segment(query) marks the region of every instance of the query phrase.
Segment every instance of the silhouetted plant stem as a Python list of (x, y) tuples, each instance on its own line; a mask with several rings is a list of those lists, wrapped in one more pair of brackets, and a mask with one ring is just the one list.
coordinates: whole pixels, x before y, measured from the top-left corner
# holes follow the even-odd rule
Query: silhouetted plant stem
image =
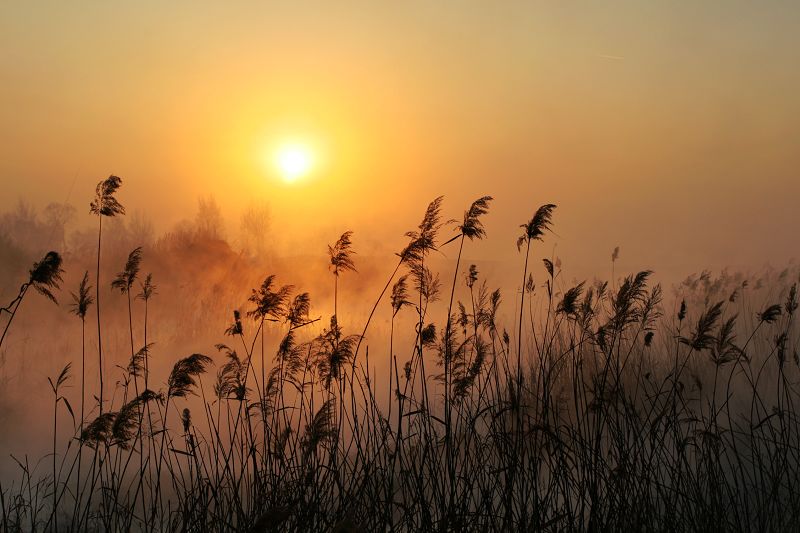
[(445, 343), (444, 377), (445, 395), (445, 438), (447, 449), (448, 459), (448, 465), (451, 470), (452, 468), (451, 421), (451, 413), (450, 384), (451, 380), (450, 371), (452, 353), (450, 353), (450, 339), (452, 324), (451, 317), (455, 289), (465, 237), (463, 232), (459, 240), (459, 249), (456, 262), (446, 318)]
[(101, 284), (100, 279), (101, 240), (102, 234), (102, 215), (98, 214), (98, 236), (97, 253), (96, 276), (96, 292), (95, 296), (97, 329), (98, 339), (98, 358), (99, 364), (98, 368), (99, 378), (99, 412), (101, 416), (104, 411), (104, 388), (103, 367), (102, 344), (101, 325), (100, 294), (100, 288)]
[(519, 407), (522, 382), (522, 360), (521, 355), (523, 324), (524, 301), (528, 266), (531, 240), (529, 238), (526, 243), (526, 249), (521, 288), (520, 305), (517, 340), (518, 341), (517, 358), (517, 382), (516, 386), (517, 402), (517, 410)]
[(397, 264), (382, 290), (375, 302), (370, 312), (363, 328), (362, 333), (359, 337), (354, 353), (353, 364), (354, 366), (362, 342), (365, 337), (368, 328), (376, 310), (379, 304), (395, 277), (400, 268), (404, 264), (404, 260), (402, 257)]
[(29, 286), (29, 282), (21, 286), (18, 296), (6, 307), (1, 309), (10, 315), (6, 324), (3, 330), (2, 336), (0, 336), (0, 347), (1, 347), (12, 322), (20, 306)]

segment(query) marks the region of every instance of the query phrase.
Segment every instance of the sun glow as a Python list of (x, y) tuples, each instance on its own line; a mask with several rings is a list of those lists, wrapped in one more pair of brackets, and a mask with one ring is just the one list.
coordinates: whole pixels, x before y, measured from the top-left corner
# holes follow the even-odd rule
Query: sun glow
[(310, 172), (313, 166), (313, 155), (309, 148), (301, 144), (284, 144), (276, 151), (275, 160), (275, 164), (285, 182), (292, 183), (305, 176)]

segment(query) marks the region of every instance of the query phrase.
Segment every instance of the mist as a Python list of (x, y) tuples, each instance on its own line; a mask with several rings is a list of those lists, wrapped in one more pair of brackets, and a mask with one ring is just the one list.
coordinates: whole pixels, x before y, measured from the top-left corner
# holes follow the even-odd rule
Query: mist
[[(333, 312), (334, 281), (325, 242), (333, 243), (347, 227), (332, 231), (324, 221), (308, 235), (287, 236), (267, 203), (254, 203), (238, 214), (225, 214), (212, 195), (198, 197), (195, 211), (161, 233), (144, 210), (132, 204), (129, 215), (109, 218), (104, 228), (101, 261), (101, 281), (106, 379), (118, 386), (131, 356), (126, 297), (110, 285), (123, 268), (129, 253), (140, 246), (143, 255), (141, 278), (151, 274), (156, 293), (148, 307), (148, 343), (153, 343), (151, 372), (165, 380), (175, 359), (191, 353), (207, 353), (220, 361), (215, 345), (235, 342), (224, 334), (233, 321), (234, 309), (245, 315), (254, 308), (249, 298), (267, 276), (275, 274), (277, 284), (292, 286), (292, 294), (310, 293), (312, 322), (301, 333), (309, 340), (325, 332)], [(76, 372), (81, 349), (81, 323), (71, 312), (79, 282), (86, 272), (93, 287), (97, 241), (96, 230), (79, 213), (85, 209), (53, 201), (40, 210), (21, 199), (14, 209), (0, 215), (0, 301), (10, 301), (36, 261), (50, 249), (59, 250), (64, 259), (63, 281), (54, 303), (36, 294), (26, 299), (0, 352), (0, 455), (44, 453), (51, 398), (46, 393), (47, 378), (55, 376), (68, 362)], [(743, 271), (732, 269), (655, 273), (654, 278), (668, 289), (664, 307), (674, 312), (681, 299), (700, 309), (716, 299), (735, 299), (743, 290), (753, 293), (748, 303), (751, 316), (763, 303), (784, 297), (788, 286), (798, 279), (799, 268), (793, 262)], [(380, 227), (375, 233), (353, 234), (356, 271), (344, 274), (339, 281), (339, 326), (355, 335), (369, 319), (372, 306), (397, 261), (404, 235), (387, 238)], [(487, 257), (487, 243), (476, 242), (464, 253), (459, 273), (453, 271), (456, 249), (450, 242), (430, 258), (430, 267), (444, 284), (456, 278), (455, 303), (470, 301), (464, 284), (471, 264), (487, 290), (501, 290), (504, 301), (497, 318), (511, 332), (517, 320), (510, 311), (519, 304), (521, 256), (511, 241), (504, 247), (512, 249), (498, 258)], [(612, 286), (620, 286), (624, 277), (647, 266), (626, 259), (626, 248), (616, 247), (590, 265), (572, 265), (568, 256), (563, 256), (559, 229), (533, 261), (551, 260), (557, 271), (556, 297), (581, 281), (593, 284), (610, 279)], [(384, 297), (364, 340), (376, 386), (388, 386), (388, 373), (392, 371), (388, 349), (391, 309)], [(136, 351), (144, 345), (142, 320), (143, 302), (133, 295), (131, 327)], [(273, 365), (274, 351), (284, 332), (282, 324), (266, 323), (267, 367)], [(87, 376), (97, 376), (97, 332), (87, 326)], [(393, 347), (400, 363), (412, 357), (413, 345), (401, 337)], [(531, 278), (540, 291), (545, 290), (546, 268), (533, 267)], [(446, 302), (441, 297), (429, 305), (433, 315), (446, 313)], [(414, 330), (414, 319), (398, 316), (396, 328)], [(459, 207), (444, 201), (449, 219), (459, 217)], [(245, 333), (251, 335), (258, 324), (245, 317)], [(16, 468), (12, 462), (2, 461), (5, 475)], [(417, 224), (410, 214), (404, 222), (409, 231)], [(489, 231), (497, 227), (489, 214), (486, 225)], [(74, 382), (69, 393), (77, 404)], [(591, 277), (578, 277), (589, 270)]]

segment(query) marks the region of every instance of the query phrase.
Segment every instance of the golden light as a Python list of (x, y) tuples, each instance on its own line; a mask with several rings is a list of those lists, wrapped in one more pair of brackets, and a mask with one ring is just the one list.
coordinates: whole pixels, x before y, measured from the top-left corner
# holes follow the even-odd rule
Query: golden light
[(276, 153), (275, 163), (284, 181), (291, 183), (306, 175), (311, 171), (313, 164), (313, 157), (310, 149), (306, 146), (299, 144), (287, 144), (280, 147)]

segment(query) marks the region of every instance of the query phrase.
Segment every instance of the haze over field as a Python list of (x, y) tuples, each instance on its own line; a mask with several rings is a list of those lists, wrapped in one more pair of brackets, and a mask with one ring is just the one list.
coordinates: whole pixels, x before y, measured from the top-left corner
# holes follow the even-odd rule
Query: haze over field
[[(40, 207), (51, 201), (76, 203), (79, 223), (89, 222), (81, 201), (101, 178), (113, 172), (126, 179), (125, 198), (165, 230), (194, 213), (198, 196), (214, 195), (233, 228), (241, 212), (254, 201), (270, 205), (274, 231), (287, 248), (312, 254), (345, 227), (356, 231), (364, 248), (394, 252), (413, 212), (440, 193), (458, 207), (485, 193), (495, 196), (497, 209), (486, 225), (491, 234), (513, 231), (535, 205), (550, 201), (559, 205), (558, 249), (579, 278), (606, 267), (609, 250), (619, 244), (631, 269), (649, 267), (677, 279), (699, 268), (759, 267), (767, 261), (780, 265), (795, 256), (795, 203), (800, 191), (800, 74), (799, 9), (794, 2), (571, 3), (509, 2), (498, 6), (475, 2), (377, 4), (373, 3), (243, 2), (222, 7), (211, 2), (137, 3), (108, 2), (78, 9), (59, 2), (16, 3), (0, 6), (0, 176), (3, 180), (2, 209), (12, 208), (19, 197)], [(270, 160), (277, 145), (294, 140), (313, 146), (318, 163), (308, 178), (289, 185), (278, 179)], [(514, 259), (514, 247), (499, 238), (473, 252), (480, 258)]]

